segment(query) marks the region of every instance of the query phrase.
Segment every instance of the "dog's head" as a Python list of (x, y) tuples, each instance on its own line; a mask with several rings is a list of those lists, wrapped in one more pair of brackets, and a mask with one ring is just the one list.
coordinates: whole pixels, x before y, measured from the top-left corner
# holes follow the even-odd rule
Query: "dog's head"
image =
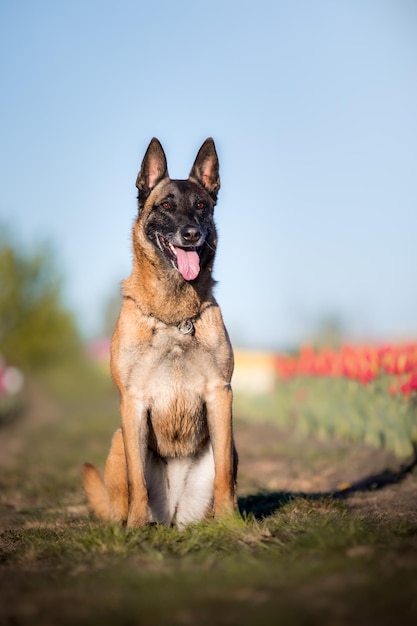
[(196, 280), (202, 270), (212, 268), (217, 241), (213, 212), (220, 186), (218, 158), (213, 140), (209, 138), (201, 146), (187, 180), (173, 180), (169, 178), (165, 153), (159, 141), (154, 137), (147, 148), (136, 183), (139, 192), (138, 196), (139, 210), (138, 222), (141, 226), (143, 235), (154, 248), (160, 262), (180, 273), (185, 281)]

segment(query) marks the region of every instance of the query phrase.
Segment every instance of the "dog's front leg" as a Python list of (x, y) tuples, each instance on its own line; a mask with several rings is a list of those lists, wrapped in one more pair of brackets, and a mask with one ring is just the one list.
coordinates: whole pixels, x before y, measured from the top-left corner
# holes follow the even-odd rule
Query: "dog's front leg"
[(214, 516), (224, 516), (232, 514), (235, 508), (235, 474), (234, 467), (236, 462), (233, 439), (232, 416), (232, 392), (230, 384), (221, 383), (211, 390), (206, 401), (208, 422), (214, 457), (215, 470), (214, 487)]
[(129, 393), (125, 398), (122, 398), (121, 411), (123, 437), (126, 454), (128, 480), (129, 502), (127, 527), (134, 528), (143, 526), (147, 523), (148, 496), (145, 478), (145, 467), (148, 435), (147, 414), (147, 408), (143, 398)]

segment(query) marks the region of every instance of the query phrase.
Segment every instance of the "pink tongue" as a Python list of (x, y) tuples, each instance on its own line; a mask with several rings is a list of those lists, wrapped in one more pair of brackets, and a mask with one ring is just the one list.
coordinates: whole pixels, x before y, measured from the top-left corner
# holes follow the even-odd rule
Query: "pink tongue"
[(198, 253), (194, 251), (187, 251), (180, 248), (176, 248), (177, 263), (179, 271), (185, 280), (191, 280), (195, 279), (198, 275), (200, 270), (199, 259)]

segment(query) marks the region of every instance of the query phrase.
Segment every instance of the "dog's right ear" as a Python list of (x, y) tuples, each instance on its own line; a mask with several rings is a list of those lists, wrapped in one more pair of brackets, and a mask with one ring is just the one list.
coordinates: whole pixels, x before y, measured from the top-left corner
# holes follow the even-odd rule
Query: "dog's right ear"
[(142, 207), (153, 188), (163, 179), (168, 177), (168, 173), (166, 157), (163, 149), (158, 139), (153, 138), (148, 147), (142, 162), (141, 168), (137, 177), (136, 184), (138, 191), (139, 208)]

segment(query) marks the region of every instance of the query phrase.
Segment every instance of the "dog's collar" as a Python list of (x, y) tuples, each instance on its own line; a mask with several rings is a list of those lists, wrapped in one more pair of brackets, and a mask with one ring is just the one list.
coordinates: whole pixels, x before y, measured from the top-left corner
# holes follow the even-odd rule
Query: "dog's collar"
[(196, 315), (190, 318), (184, 318), (177, 322), (172, 323), (168, 323), (158, 317), (153, 313), (146, 314), (137, 302), (130, 296), (124, 296), (125, 299), (128, 299), (133, 301), (135, 305), (141, 312), (145, 317), (150, 317), (162, 323), (166, 326), (176, 326), (180, 334), (186, 335), (194, 333), (195, 328), (194, 324), (197, 319), (201, 317), (206, 310), (214, 305), (213, 303), (209, 303)]
[(192, 320), (192, 319), (187, 318), (183, 320), (182, 320), (176, 324), (178, 331), (182, 334), (186, 335), (192, 333), (194, 330), (194, 324)]

